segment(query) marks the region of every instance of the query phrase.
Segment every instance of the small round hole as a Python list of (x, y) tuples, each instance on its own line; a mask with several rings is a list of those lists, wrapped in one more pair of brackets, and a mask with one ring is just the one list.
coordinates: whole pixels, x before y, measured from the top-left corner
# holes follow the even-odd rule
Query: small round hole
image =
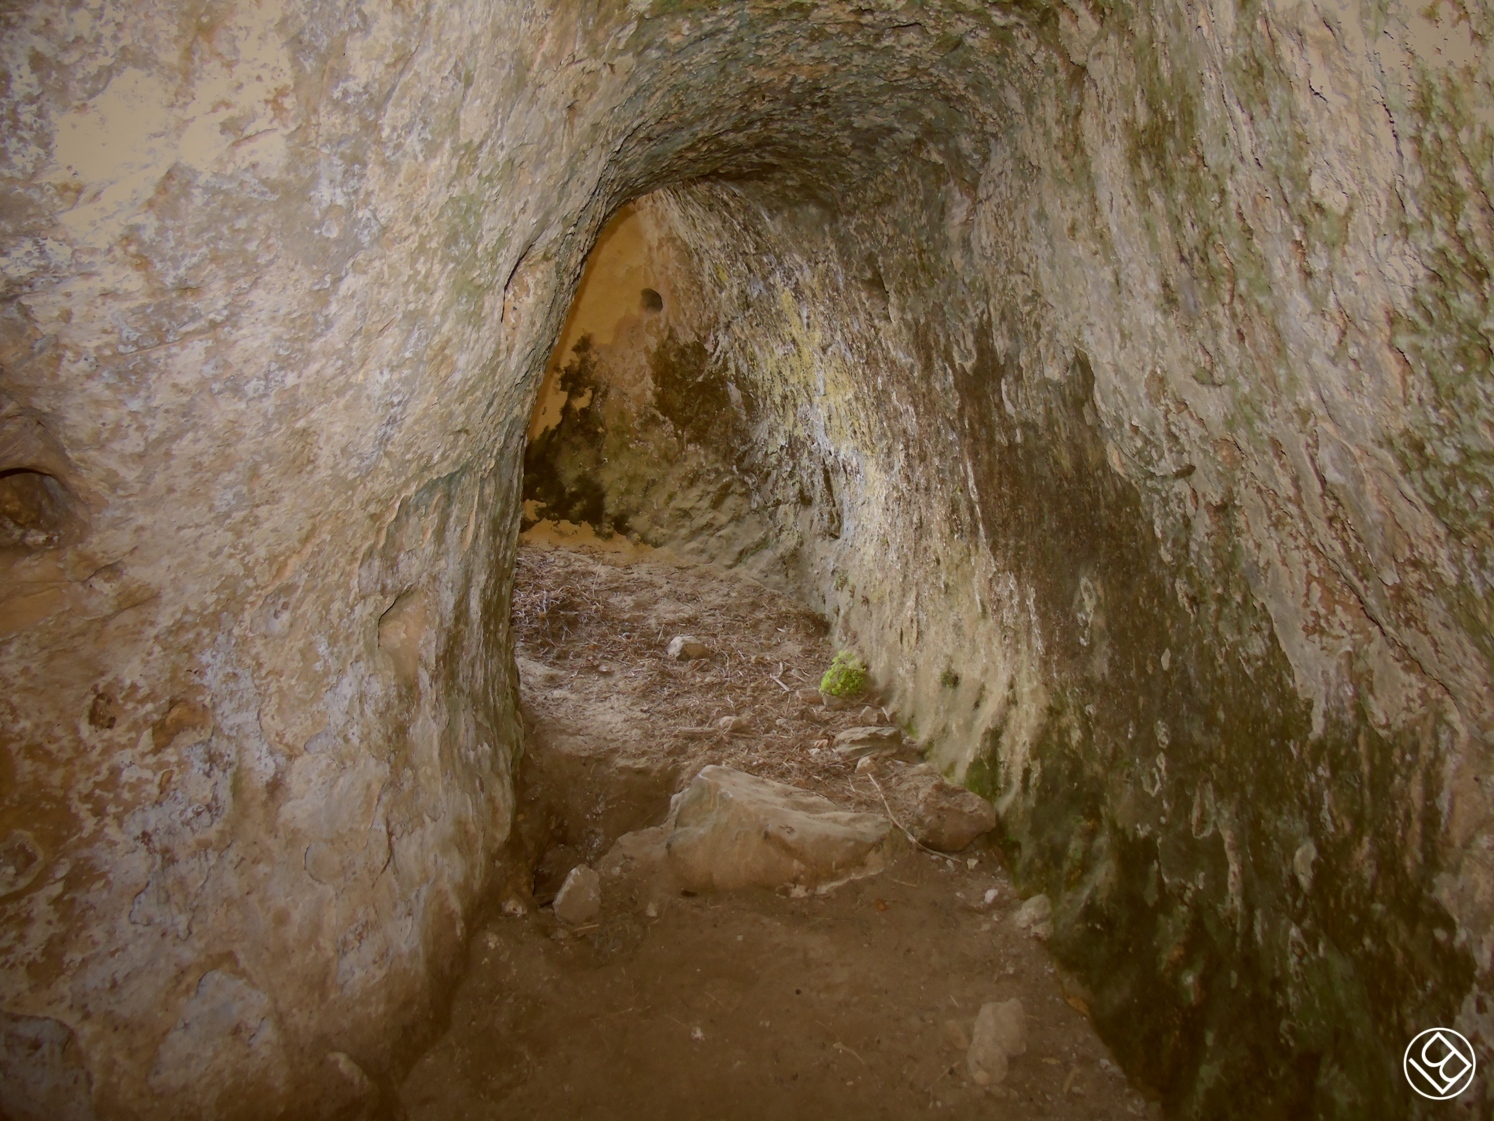
[(662, 295), (652, 288), (644, 288), (641, 292), (641, 306), (646, 312), (655, 313), (663, 312), (663, 304)]
[(34, 546), (52, 543), (67, 521), (70, 499), (65, 487), (49, 474), (27, 468), (7, 468), (0, 471), (0, 545), (24, 544)]

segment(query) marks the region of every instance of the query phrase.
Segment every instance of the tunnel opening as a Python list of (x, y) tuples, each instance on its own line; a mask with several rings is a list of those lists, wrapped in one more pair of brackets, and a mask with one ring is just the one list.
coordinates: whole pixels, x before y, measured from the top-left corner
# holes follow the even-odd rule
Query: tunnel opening
[[(525, 743), (500, 914), (478, 930), (448, 1031), (412, 1070), (401, 1092), (413, 1118), (449, 1115), (472, 1080), (464, 1072), (483, 1054), (483, 1091), (521, 1112), (564, 1071), (567, 1109), (622, 1117), (737, 1109), (714, 1064), (729, 1055), (728, 1077), (756, 1087), (746, 1113), (928, 1109), (978, 1116), (997, 1098), (1016, 1103), (1058, 1102), (1051, 1117), (1159, 1116), (1157, 1104), (1127, 1082), (1041, 947), (1052, 931), (1044, 894), (1024, 900), (1008, 879), (989, 801), (949, 781), (917, 736), (917, 714), (896, 709), (897, 686), (836, 642), (832, 622), (796, 592), (755, 485), (768, 428), (750, 379), (712, 356), (714, 340), (698, 329), (713, 318), (698, 260), (681, 241), (679, 199), (653, 194), (624, 207), (598, 237), (549, 363), (530, 420), (512, 613)], [(816, 506), (839, 501), (825, 465), (794, 491), (787, 512), (824, 542), (838, 539), (842, 523)], [(521, 978), (523, 1017), (477, 1012), (484, 994)], [(818, 828), (816, 813), (835, 819), (836, 839), (798, 846), (787, 836)], [(946, 667), (938, 686), (958, 691), (962, 678)], [(723, 822), (722, 804), (746, 815)]]
[[(553, 677), (535, 658), (579, 664), (581, 673), (658, 675), (658, 666), (640, 668), (629, 646), (667, 655), (671, 642), (717, 650), (727, 634), (751, 622), (732, 613), (732, 580), (764, 590), (740, 570), (740, 552), (722, 551), (722, 539), (737, 535), (746, 481), (722, 466), (743, 459), (742, 445), (753, 439), (741, 395), (705, 356), (709, 342), (698, 335), (702, 279), (672, 220), (669, 193), (656, 192), (623, 206), (603, 229), (589, 255), (539, 389), (528, 429), (515, 612), (522, 682), (534, 691), (525, 671)], [(536, 804), (520, 811), (526, 821), (550, 820), (553, 844), (534, 856), (534, 900), (549, 904), (575, 862), (596, 863), (623, 833), (659, 822), (687, 775), (669, 754), (624, 762), (595, 757), (565, 780), (548, 771), (569, 765), (531, 725), (532, 744), (520, 786)], [(762, 659), (738, 650), (721, 656), (735, 668), (722, 677), (709, 661), (673, 658), (675, 675), (654, 684), (662, 698), (696, 689), (696, 702), (659, 738), (718, 739), (718, 722), (770, 733), (789, 722), (733, 693), (730, 676)], [(666, 581), (653, 578), (693, 559), (728, 582), (711, 612), (683, 614)], [(774, 632), (827, 639), (828, 627), (819, 616), (786, 598), (774, 607)], [(782, 662), (771, 678), (784, 693), (817, 684), (807, 667)], [(617, 602), (616, 589), (597, 595), (595, 587), (616, 582), (621, 565), (640, 586)], [(599, 553), (609, 564), (579, 568), (555, 549)], [(537, 804), (565, 789), (568, 814)]]
[[(1362, 971), (1362, 950), (1333, 952), (1339, 920), (1307, 895), (1323, 854), (1308, 808), (1276, 816), (1295, 796), (1262, 778), (1262, 757), (1352, 742), (1352, 715), (1325, 726), (1301, 696), (1268, 614), (1246, 596), (1219, 601), (1220, 588), (1249, 586), (1249, 568), (1201, 543), (1196, 526), (1226, 515), (1229, 481), (1212, 507), (1200, 499), (1197, 456), (1151, 449), (1140, 481), (1121, 458), (1093, 358), (1084, 346), (1054, 346), (1018, 306), (964, 292), (967, 247), (988, 236), (958, 177), (938, 172), (911, 203), (904, 182), (863, 183), (860, 207), (751, 177), (694, 181), (635, 199), (627, 214), (669, 294), (653, 317), (634, 295), (643, 279), (618, 280), (611, 302), (629, 329), (590, 335), (573, 315), (547, 376), (526, 458), (525, 529), (551, 532), (558, 517), (624, 549), (663, 549), (686, 560), (736, 571), (822, 614), (835, 643), (869, 662), (886, 719), (901, 722), (928, 767), (989, 799), (1000, 811), (999, 844), (1020, 896), (1055, 900), (1050, 946), (1069, 989), (1133, 1079), (1172, 1113), (1220, 1117), (1239, 1111), (1361, 1110), (1378, 1092), (1401, 1101), (1383, 1034), (1350, 1007), (1387, 1011), (1409, 998), (1398, 982)], [(1326, 1028), (1287, 1038), (1267, 1027), (1282, 1010), (1281, 957), (1242, 945), (1242, 928), (1298, 961), (1288, 972)], [(1449, 946), (1441, 907), (1382, 880), (1372, 892), (1432, 945)], [(1363, 813), (1347, 832), (1392, 849), (1392, 820)], [(1141, 400), (1165, 414), (1187, 406), (1154, 378), (1143, 379)], [(1317, 965), (1300, 965), (1301, 922), (1324, 924)], [(1247, 1073), (1278, 1062), (1293, 1073), (1270, 1088), (1253, 1084)], [(1181, 498), (1180, 521), (1164, 531), (1149, 510)], [(1342, 769), (1332, 798), (1356, 802), (1359, 781)], [(569, 852), (547, 873), (558, 892)], [(1235, 636), (1222, 645), (1201, 637), (1213, 627)], [(1396, 934), (1370, 953), (1394, 959)], [(1434, 968), (1462, 973), (1453, 950)], [(949, 259), (929, 261), (932, 245), (952, 246)], [(1198, 604), (1215, 612), (1201, 631)]]
[[(682, 236), (689, 204), (670, 191), (634, 199), (599, 234), (550, 359), (530, 419), (512, 609), (525, 739), (501, 918), (476, 936), (481, 951), (457, 995), (455, 1021), (485, 976), (522, 956), (550, 990), (543, 1027), (509, 1023), (504, 1048), (527, 1047), (542, 1070), (565, 1064), (579, 1022), (607, 1016), (655, 1056), (644, 1079), (626, 1064), (597, 1059), (592, 1080), (650, 1112), (696, 1067), (679, 1045), (727, 1046), (755, 1083), (781, 1083), (784, 1109), (822, 1098), (923, 1108), (924, 1081), (946, 1109), (979, 1110), (990, 1092), (1015, 1101), (1059, 1100), (1059, 1116), (1087, 1117), (1086, 1103), (1153, 1117), (1158, 1107), (1130, 1084), (1054, 976), (1041, 942), (1052, 932), (1039, 894), (1024, 904), (1007, 877), (989, 802), (952, 782), (917, 737), (917, 713), (897, 710), (887, 663), (871, 676), (782, 560), (781, 524), (763, 512), (761, 447), (775, 442), (754, 378), (718, 357), (725, 341), (701, 259)], [(786, 799), (822, 799), (831, 814), (896, 824), (895, 853), (821, 874), (801, 864), (765, 872), (761, 853), (714, 851), (705, 871), (669, 859), (704, 826), (680, 824), (709, 782), (765, 780)], [(450, 1077), (488, 1037), (453, 1028), (413, 1071), (404, 1093), (420, 1117), (451, 1108)], [(820, 463), (791, 493), (792, 528), (823, 543), (839, 539), (842, 517), (829, 463)], [(834, 1019), (836, 1062), (784, 1063), (783, 1041), (811, 1050)], [(938, 949), (921, 944), (915, 933), (955, 906), (963, 910)], [(578, 999), (571, 973), (581, 961), (606, 976)], [(1023, 1043), (988, 1039), (998, 1010)], [(568, 1101), (585, 1112), (595, 1085), (570, 1084)], [(709, 992), (706, 1009), (679, 993), (682, 978)], [(669, 1009), (665, 1028), (636, 1011), (643, 1003)], [(1019, 1061), (1030, 1033), (1033, 1048), (1063, 1061)], [(525, 1100), (524, 1080), (504, 1074), (511, 1103)], [(642, 974), (621, 997), (613, 989), (630, 966)], [(814, 944), (807, 960), (784, 962), (784, 949)], [(946, 666), (938, 686), (958, 691), (962, 676)], [(726, 1106), (698, 1088), (689, 1096), (701, 1108)], [(893, 1025), (915, 1025), (907, 1042), (892, 1043)], [(962, 1071), (942, 1088), (938, 1062)], [(563, 952), (536, 951), (536, 931)], [(895, 1077), (868, 1068), (874, 1051)], [(720, 959), (725, 928), (732, 961)]]

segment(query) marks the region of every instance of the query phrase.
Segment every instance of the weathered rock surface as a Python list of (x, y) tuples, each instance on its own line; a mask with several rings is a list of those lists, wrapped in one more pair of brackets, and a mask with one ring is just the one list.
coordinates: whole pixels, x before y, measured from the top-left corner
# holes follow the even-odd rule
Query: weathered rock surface
[(884, 816), (843, 811), (825, 798), (791, 786), (722, 767), (707, 766), (678, 797), (666, 849), (673, 874), (686, 887), (698, 891), (738, 889), (748, 887), (817, 886), (878, 871), (883, 865), (894, 827)]
[(0, 1111), (15, 1121), (87, 1121), (94, 1116), (90, 1080), (74, 1034), (66, 1025), (51, 1019), (0, 1014)]

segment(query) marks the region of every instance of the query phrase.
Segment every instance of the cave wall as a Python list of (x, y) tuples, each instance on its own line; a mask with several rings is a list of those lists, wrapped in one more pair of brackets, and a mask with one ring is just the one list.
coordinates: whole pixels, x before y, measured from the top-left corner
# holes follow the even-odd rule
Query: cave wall
[[(536, 314), (503, 281), (535, 227), (497, 205), (487, 239), (471, 238), (476, 170), (462, 166), (459, 83), (400, 81), (413, 66), (457, 64), (437, 35), (473, 21), (463, 14), (377, 6), (160, 5), (8, 8), (4, 407), (8, 434), (23, 425), (58, 449), (50, 469), (69, 499), (72, 519), (52, 541), (10, 548), (4, 558), (3, 832), (27, 857), (3, 898), (3, 1109), (15, 1117), (335, 1115), (362, 1106), (402, 1035), (426, 1021), (510, 813), (514, 725), (506, 623), (514, 474), (528, 400), (522, 377), (498, 375), (549, 342), (543, 293)], [(472, 48), (523, 33), (515, 12), (484, 25)], [(533, 82), (531, 97), (571, 96)], [(35, 461), (23, 445), (4, 468)]]
[(1299, 5), (714, 5), (637, 0), (628, 4), (37, 4), (4, 11), (4, 233), (0, 757), (0, 1108), (16, 1117), (349, 1116), (366, 1107), (429, 1023), (508, 826), (516, 732), (506, 611), (528, 422), (587, 250), (617, 206), (662, 187), (656, 210), (699, 282), (669, 305), (658, 381), (716, 386), (734, 407), (713, 455), (693, 460), (689, 397), (652, 403), (672, 477), (633, 532), (687, 537), (708, 473), (764, 528), (718, 549), (829, 610), (951, 772), (997, 797), (1018, 880), (1056, 898), (1056, 948), (1128, 1066), (1185, 1115), (1405, 1116), (1412, 1108), (1393, 1061), (1414, 1028), (1451, 1021), (1487, 1044), (1490, 958), (1488, 356), (1490, 89), (1483, 11)]

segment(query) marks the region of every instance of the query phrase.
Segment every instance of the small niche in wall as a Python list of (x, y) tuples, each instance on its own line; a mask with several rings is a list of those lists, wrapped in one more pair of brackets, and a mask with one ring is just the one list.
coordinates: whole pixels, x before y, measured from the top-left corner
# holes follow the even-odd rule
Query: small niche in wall
[(38, 418), (21, 414), (0, 419), (0, 550), (12, 548), (33, 549), (57, 545), (69, 528), (76, 528), (78, 510), (76, 500), (65, 480), (68, 473), (68, 460), (60, 445)]
[(662, 296), (654, 289), (645, 287), (641, 291), (641, 307), (646, 312), (656, 314), (662, 312), (664, 306)]
[(50, 474), (26, 468), (0, 469), (0, 548), (13, 547), (38, 548), (57, 544), (69, 522), (72, 503), (66, 488)]

